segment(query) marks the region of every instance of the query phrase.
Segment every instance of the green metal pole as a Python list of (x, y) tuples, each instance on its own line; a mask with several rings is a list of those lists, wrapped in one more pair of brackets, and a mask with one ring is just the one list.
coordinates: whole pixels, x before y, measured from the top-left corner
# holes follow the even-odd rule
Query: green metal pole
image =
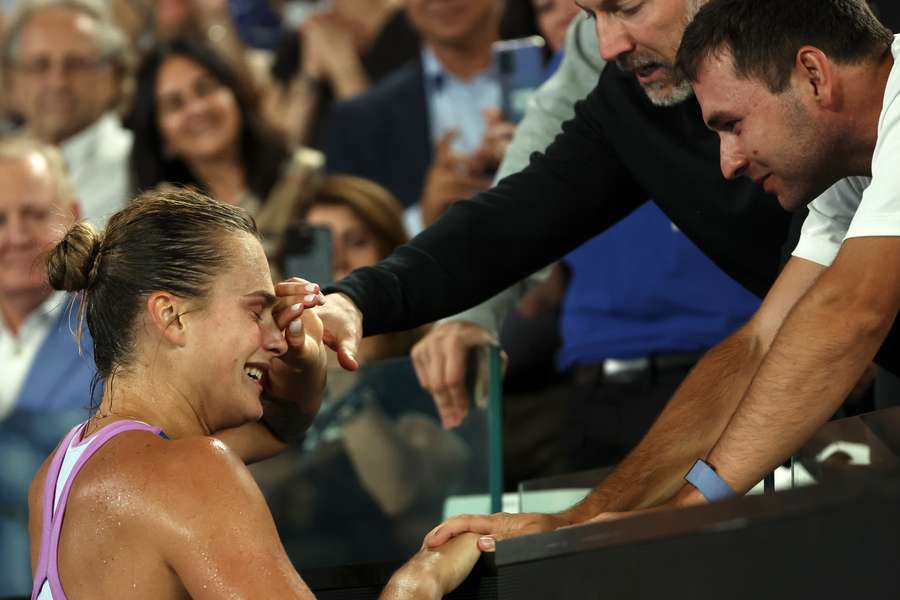
[(502, 511), (502, 497), (504, 489), (503, 470), (503, 416), (502, 393), (502, 371), (500, 353), (500, 348), (492, 345), (488, 350), (488, 424), (489, 446), (489, 484), (491, 503), (491, 513)]

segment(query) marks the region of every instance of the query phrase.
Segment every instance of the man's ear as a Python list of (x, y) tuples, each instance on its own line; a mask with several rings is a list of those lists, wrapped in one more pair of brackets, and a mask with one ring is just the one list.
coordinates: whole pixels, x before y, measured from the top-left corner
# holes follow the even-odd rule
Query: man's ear
[(826, 109), (832, 109), (839, 100), (838, 95), (836, 76), (833, 64), (821, 50), (812, 46), (804, 46), (798, 50), (794, 73), (795, 87), (802, 92), (809, 95), (813, 102)]
[(185, 312), (184, 301), (167, 292), (155, 292), (147, 298), (147, 308), (149, 321), (155, 331), (173, 345), (182, 346), (186, 345), (186, 328), (180, 316)]

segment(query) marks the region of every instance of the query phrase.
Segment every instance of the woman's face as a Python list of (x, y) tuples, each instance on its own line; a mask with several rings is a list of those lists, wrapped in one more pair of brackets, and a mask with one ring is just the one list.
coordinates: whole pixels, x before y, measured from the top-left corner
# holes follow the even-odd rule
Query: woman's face
[(566, 33), (568, 26), (580, 10), (573, 0), (532, 0), (534, 10), (539, 31), (555, 53), (564, 47)]
[(239, 160), (239, 138), (242, 124), (237, 100), (232, 91), (223, 85), (204, 67), (190, 59), (182, 56), (173, 56), (166, 59), (161, 66), (157, 76), (155, 93), (156, 97), (158, 125), (165, 151), (189, 163), (219, 159)]
[(372, 266), (384, 258), (383, 251), (373, 231), (347, 206), (322, 204), (312, 207), (307, 216), (308, 223), (329, 228), (332, 234), (333, 276), (335, 281), (341, 279), (357, 268)]
[(230, 234), (228, 241), (222, 244), (222, 250), (230, 253), (230, 267), (215, 278), (209, 296), (194, 310), (187, 309), (181, 319), (185, 327), (187, 339), (179, 365), (183, 377), (191, 381), (190, 397), (203, 399), (202, 405), (196, 407), (209, 428), (213, 431), (257, 420), (263, 415), (260, 395), (272, 361), (287, 350), (284, 333), (276, 327), (272, 311), (276, 299), (266, 257), (259, 241), (248, 233)]

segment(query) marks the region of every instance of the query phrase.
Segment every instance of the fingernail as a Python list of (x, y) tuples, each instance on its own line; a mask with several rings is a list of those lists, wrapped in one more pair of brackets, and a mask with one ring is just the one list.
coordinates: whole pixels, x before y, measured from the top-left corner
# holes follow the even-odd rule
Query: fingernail
[(305, 287), (306, 291), (314, 294), (318, 292), (319, 290), (318, 286), (314, 284), (310, 284)]
[(318, 297), (318, 301), (320, 305), (324, 305), (325, 303), (325, 297), (323, 294), (319, 294)]
[(440, 525), (436, 527), (429, 533), (429, 537), (433, 537), (437, 535), (437, 533), (441, 530), (442, 526), (443, 525)]
[(303, 326), (302, 322), (299, 320), (295, 320), (290, 323), (289, 328), (290, 333), (294, 335), (301, 333)]
[(312, 294), (308, 295), (306, 295), (303, 299), (305, 303), (311, 303), (316, 301), (316, 295)]
[(302, 303), (298, 303), (291, 306), (291, 310), (296, 311), (298, 311), (302, 309), (303, 305)]
[(488, 536), (484, 536), (479, 538), (479, 545), (482, 550), (487, 551), (495, 551), (496, 545), (495, 538)]

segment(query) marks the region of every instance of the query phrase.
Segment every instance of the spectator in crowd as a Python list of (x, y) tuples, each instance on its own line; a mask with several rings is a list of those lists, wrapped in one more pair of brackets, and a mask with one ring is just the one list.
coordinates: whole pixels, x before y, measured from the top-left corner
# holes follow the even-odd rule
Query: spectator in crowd
[(187, 38), (176, 38), (149, 51), (138, 70), (135, 104), (130, 119), (136, 143), (131, 158), (132, 179), (137, 190), (149, 190), (163, 183), (194, 186), (227, 203), (244, 207), (254, 214), (264, 205), (273, 190), (288, 159), (286, 148), (259, 120), (253, 97), (223, 60), (210, 48)]
[(66, 430), (87, 415), (93, 372), (90, 337), (83, 337), (80, 352), (72, 333), (70, 298), (65, 293), (52, 291), (47, 280), (44, 255), (59, 238), (62, 230), (79, 216), (79, 208), (61, 156), (55, 147), (24, 137), (9, 137), (0, 142), (0, 250), (0, 423), (0, 537), (3, 559), (0, 563), (0, 596), (26, 594), (30, 589), (30, 571), (27, 559), (27, 492), (30, 479)]
[[(370, 84), (417, 55), (419, 48), (418, 36), (411, 30), (399, 0), (337, 0), (325, 10), (309, 5), (278, 3), (260, 6), (255, 2), (231, 3), (216, 0), (138, 0), (134, 2), (116, 2), (117, 13), (140, 40), (141, 49), (149, 50), (155, 43), (184, 36), (211, 46), (239, 77), (259, 91), (261, 117), (271, 129), (280, 135), (289, 148), (305, 145), (320, 146), (323, 142), (325, 118), (333, 100), (349, 98), (367, 89)], [(260, 27), (258, 21), (265, 21), (265, 27)]]
[[(434, 397), (446, 427), (456, 425), (465, 413), (452, 413), (446, 409), (458, 403), (468, 403), (464, 387), (466, 362), (462, 359), (474, 346), (497, 343), (501, 327), (507, 320), (505, 343), (516, 343), (507, 373), (507, 392), (515, 393), (526, 387), (539, 394), (542, 388), (560, 383), (554, 362), (560, 345), (558, 320), (568, 271), (558, 264), (520, 282), (484, 303), (439, 322), (413, 350), (417, 372), (424, 386)], [(556, 135), (560, 124), (573, 116), (575, 103), (590, 92), (605, 65), (598, 52), (596, 34), (585, 18), (576, 18), (564, 48), (557, 48), (554, 42), (548, 42), (558, 57), (564, 53), (570, 56), (561, 69), (532, 98), (512, 144), (504, 152), (505, 157), (495, 177), (497, 181), (524, 168), (532, 152), (544, 149)], [(554, 28), (559, 26), (558, 16), (567, 7), (566, 3), (544, 4), (530, 0), (525, 6), (541, 17), (539, 33), (548, 40), (559, 38)], [(527, 394), (517, 400), (517, 405), (527, 405)], [(554, 437), (547, 445), (555, 450), (559, 445)], [(511, 405), (506, 417), (514, 418), (515, 406)], [(517, 446), (516, 437), (508, 437), (512, 447)], [(514, 317), (519, 312), (524, 318)]]
[(407, 14), (425, 44), (419, 60), (406, 66), (361, 96), (337, 105), (332, 116), (326, 153), (329, 170), (362, 176), (380, 183), (396, 195), (407, 209), (407, 228), (412, 235), (432, 223), (451, 203), (488, 187), (490, 182), (488, 173), (497, 168), (493, 129), (506, 125), (489, 118), (489, 128), (483, 112), (500, 106), (500, 85), (493, 71), (491, 46), (498, 38), (502, 4), (496, 0), (467, 0), (454, 4), (422, 0), (412, 0), (407, 3)]
[[(400, 0), (337, 0), (327, 10), (305, 16), (296, 30), (286, 29), (277, 48), (271, 70), (274, 93), (267, 94), (264, 106), (271, 122), (278, 122), (291, 145), (310, 145), (319, 148), (325, 143), (327, 117), (335, 101), (347, 100), (367, 90), (371, 84), (376, 83), (417, 56), (420, 50), (419, 38), (410, 25)], [(292, 15), (284, 14), (285, 21), (291, 21)], [(294, 23), (286, 22), (286, 27)]]
[(10, 108), (22, 118), (26, 132), (42, 141), (59, 146), (67, 163), (77, 195), (83, 204), (83, 217), (102, 226), (107, 216), (124, 205), (129, 195), (127, 160), (132, 146), (132, 135), (122, 127), (116, 112), (122, 101), (130, 73), (131, 53), (122, 33), (113, 22), (104, 3), (92, 0), (22, 0), (9, 20), (3, 51), (8, 77)]

